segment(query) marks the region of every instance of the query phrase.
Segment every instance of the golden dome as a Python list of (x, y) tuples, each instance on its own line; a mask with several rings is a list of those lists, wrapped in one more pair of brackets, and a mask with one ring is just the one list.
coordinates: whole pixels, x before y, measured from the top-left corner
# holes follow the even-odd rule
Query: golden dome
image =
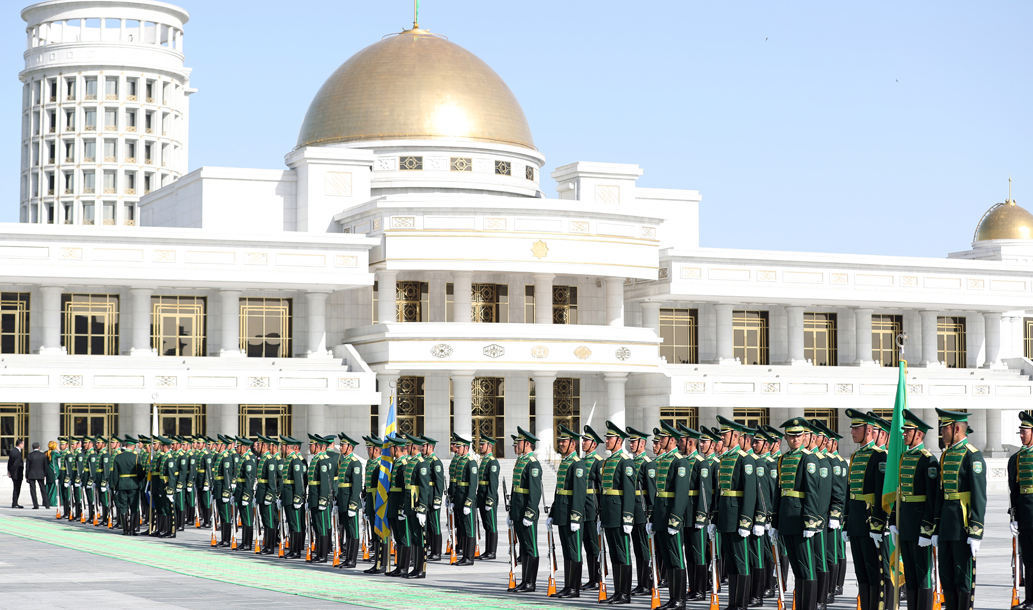
[(526, 118), (514, 95), (505, 83), (488, 65), (468, 51), (442, 37), (420, 29), (411, 29), (384, 39), (356, 53), (333, 73), (315, 96), (306, 114), (298, 139), (298, 147), (369, 140), (454, 138), (535, 148)]
[(976, 230), (973, 242), (1000, 239), (1033, 239), (1033, 214), (1021, 207), (1017, 206), (1014, 200), (1009, 199), (1004, 203), (995, 204), (985, 213)]

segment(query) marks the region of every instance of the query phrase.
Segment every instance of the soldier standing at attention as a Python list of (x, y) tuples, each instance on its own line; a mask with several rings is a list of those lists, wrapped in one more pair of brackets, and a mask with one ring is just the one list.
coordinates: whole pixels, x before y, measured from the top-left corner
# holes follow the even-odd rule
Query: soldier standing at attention
[(342, 432), (339, 436), (341, 444), (341, 453), (338, 471), (337, 501), (340, 513), (339, 517), (341, 521), (345, 536), (342, 566), (346, 568), (355, 568), (357, 564), (357, 557), (360, 541), (360, 527), (361, 495), (363, 487), (362, 464), (358, 457), (354, 455), (354, 448), (357, 442)]
[[(130, 451), (123, 451), (116, 454), (112, 459), (112, 467), (111, 471), (119, 523), (123, 535), (129, 536), (136, 535), (136, 526), (139, 521), (139, 501), (137, 497), (144, 472), (140, 468), (138, 455)], [(136, 442), (132, 437), (126, 436), (127, 445)]]
[(682, 535), (690, 498), (690, 465), (677, 448), (681, 433), (665, 421), (661, 421), (660, 428), (653, 431), (660, 442), (660, 451), (657, 455), (657, 492), (651, 521), (647, 525), (647, 534), (655, 535), (658, 549), (665, 555), (666, 577), (660, 577), (668, 583), (669, 601), (662, 608), (683, 610), (685, 606), (687, 579)]
[(67, 437), (59, 437), (58, 447), (50, 452), (51, 470), (56, 474), (54, 478), (57, 498), (57, 502), (61, 508), (61, 516), (67, 517), (70, 510), (70, 485), (66, 463), (67, 445)]
[(819, 420), (811, 420), (812, 426), (821, 432), (823, 441), (821, 452), (827, 463), (829, 469), (830, 499), (827, 524), (827, 529), (823, 532), (825, 544), (824, 556), (827, 574), (824, 582), (819, 582), (819, 606), (821, 607), (834, 602), (835, 585), (838, 581), (839, 564), (842, 558), (840, 552), (842, 541), (841, 531), (844, 507), (847, 500), (848, 486), (846, 462), (835, 451), (840, 436)]
[(870, 416), (849, 408), (845, 414), (851, 418), (851, 433), (853, 441), (860, 446), (851, 457), (849, 473), (849, 497), (844, 510), (846, 525), (845, 537), (851, 542), (851, 550), (859, 592), (860, 610), (879, 610), (883, 591), (882, 585), (880, 545), (886, 516), (882, 509), (881, 496), (885, 470), (885, 453), (878, 451), (875, 443), (878, 435), (878, 425)]
[(192, 470), (191, 457), (188, 438), (179, 437), (175, 452), (179, 474), (177, 481), (175, 497), (176, 498), (175, 513), (176, 517), (175, 526), (178, 531), (184, 531), (186, 518), (193, 506), (192, 502), (193, 496), (193, 481), (196, 475)]
[(582, 437), (582, 446), (583, 458), (589, 473), (586, 492), (587, 496), (585, 511), (585, 534), (583, 542), (587, 560), (589, 581), (580, 588), (584, 590), (597, 590), (602, 577), (602, 567), (597, 563), (600, 550), (597, 534), (598, 504), (600, 481), (600, 466), (604, 459), (598, 452), (599, 445), (605, 442), (591, 427), (586, 425)]
[(820, 504), (820, 490), (819, 459), (806, 447), (810, 440), (811, 432), (808, 421), (803, 418), (794, 418), (782, 423), (790, 450), (780, 457), (778, 466), (780, 494), (776, 498), (777, 504), (771, 534), (774, 539), (781, 538), (785, 546), (796, 583), (795, 598), (801, 600), (800, 610), (816, 610), (818, 602), (817, 568), (811, 541), (824, 527), (823, 508)]
[(257, 474), (257, 484), (255, 498), (264, 530), (262, 545), (262, 554), (273, 554), (275, 550), (278, 529), (278, 512), (276, 504), (279, 496), (280, 476), (280, 470), (276, 453), (277, 443), (275, 439), (261, 435), (257, 435), (261, 443), (256, 443), (261, 454), (256, 470)]
[(213, 498), (212, 493), (213, 461), (215, 453), (215, 440), (201, 435), (199, 442), (203, 448), (200, 450), (195, 485), (197, 492), (202, 528), (211, 528)]
[(407, 488), (406, 467), (408, 460), (408, 442), (404, 435), (388, 437), (394, 459), (391, 475), (391, 484), (385, 516), (390, 523), (396, 546), (396, 568), (386, 575), (395, 577), (406, 576), (411, 556), (408, 530), (404, 512), (405, 502), (405, 496), (410, 492)]
[(763, 550), (766, 531), (765, 527), (770, 516), (769, 498), (764, 492), (766, 479), (765, 460), (754, 451), (754, 439), (758, 433), (758, 429), (744, 426), (740, 439), (740, 449), (746, 453), (744, 465), (752, 467), (755, 476), (756, 492), (756, 501), (752, 527), (747, 539), (749, 550), (750, 572), (748, 579), (749, 587), (747, 591), (747, 606), (763, 604), (759, 594), (758, 586), (764, 579), (764, 555)]
[(452, 461), (455, 463), (453, 484), (454, 490), (452, 511), (458, 539), (462, 545), (457, 544), (456, 552), (462, 554), (462, 559), (455, 565), (464, 566), (474, 565), (476, 538), (475, 522), (476, 498), (479, 487), (478, 466), (470, 454), (470, 441), (455, 434), (453, 441), (455, 456)]
[[(764, 515), (760, 533), (756, 538), (758, 560), (757, 564), (758, 568), (751, 576), (750, 606), (763, 606), (764, 590), (769, 587), (774, 562), (769, 535), (768, 535), (774, 515), (775, 502), (774, 497), (777, 480), (777, 472), (772, 477), (772, 472), (777, 470), (777, 461), (770, 456), (769, 450), (773, 440), (764, 430), (762, 425), (755, 429), (751, 448), (755, 456), (759, 498), (763, 496)], [(754, 523), (754, 531), (758, 524)]]
[(216, 508), (219, 512), (219, 519), (221, 538), (218, 547), (230, 547), (233, 527), (233, 497), (232, 493), (236, 474), (233, 469), (233, 462), (229, 445), (229, 438), (219, 434), (220, 450), (213, 459), (213, 484), (212, 493), (216, 500)]
[[(429, 465), (422, 455), (422, 448), (425, 442), (420, 436), (408, 436), (411, 442), (409, 458), (406, 471), (406, 487), (408, 492), (405, 496), (404, 513), (409, 533), (413, 566), (412, 571), (401, 576), (409, 579), (426, 578), (426, 540), (425, 535), (427, 514), (430, 509), (432, 498)], [(473, 484), (476, 485), (476, 462), (471, 461)], [(471, 508), (473, 504), (471, 496)]]
[(652, 588), (652, 574), (646, 525), (649, 520), (655, 498), (656, 488), (656, 464), (645, 452), (646, 442), (650, 435), (628, 426), (626, 430), (628, 434), (628, 451), (633, 456), (636, 470), (635, 512), (632, 538), (637, 574), (637, 587), (631, 591), (631, 596), (650, 595)]
[(326, 563), (330, 545), (331, 520), (334, 497), (334, 490), (331, 485), (333, 481), (332, 463), (330, 459), (322, 449), (333, 440), (310, 434), (310, 451), (313, 455), (309, 464), (307, 481), (308, 485), (308, 508), (311, 516), (313, 531), (316, 543), (316, 552), (311, 561), (317, 563)]
[(614, 578), (614, 590), (606, 603), (615, 604), (630, 603), (631, 581), (631, 534), (633, 530), (636, 499), (635, 495), (637, 472), (633, 457), (622, 448), (627, 433), (611, 421), (606, 421), (606, 448), (611, 454), (602, 462), (601, 483), (602, 494), (599, 498), (600, 518), (597, 528), (604, 533), (611, 560)]
[[(668, 587), (667, 576), (666, 557), (658, 538), (654, 543), (653, 547), (654, 553), (653, 559), (657, 564), (657, 573), (661, 582), (655, 584), (658, 589)], [(660, 456), (663, 452), (662, 448), (664, 444), (663, 440), (660, 436), (661, 432), (660, 428), (654, 427), (652, 431), (653, 435), (652, 446), (652, 452), (655, 457), (653, 461), (656, 469), (657, 477), (659, 476), (659, 460)], [(652, 497), (653, 503), (649, 510), (646, 526), (647, 531), (647, 539), (650, 534), (648, 532), (652, 530), (651, 524), (653, 520), (653, 514), (655, 510), (657, 498), (655, 489)], [(654, 487), (658, 486), (663, 482), (657, 478)]]
[(421, 452), (427, 465), (430, 478), (429, 484), (431, 493), (430, 506), (428, 513), (428, 522), (425, 533), (427, 553), (426, 561), (441, 561), (442, 538), (440, 512), (446, 485), (444, 468), (442, 463), (435, 453), (437, 441), (424, 435), (421, 438), (424, 443), (421, 447)]
[(1018, 415), (1020, 422), (1018, 432), (1022, 447), (1008, 459), (1008, 473), (1010, 507), (1009, 511), (1011, 534), (1018, 538), (1019, 552), (1019, 559), (1023, 562), (1025, 577), (1025, 598), (1018, 606), (1014, 606), (1011, 610), (1028, 610), (1033, 607), (1033, 541), (1033, 416), (1021, 410)]
[(826, 535), (832, 503), (832, 493), (831, 464), (824, 451), (825, 435), (818, 425), (817, 420), (809, 420), (808, 424), (811, 431), (811, 439), (808, 445), (808, 450), (818, 459), (819, 487), (819, 508), (821, 512), (821, 527), (816, 535), (811, 538), (812, 548), (817, 576), (817, 604), (818, 610), (825, 610), (827, 596), (828, 576), (828, 565), (826, 561)]
[(520, 543), (522, 554), (522, 574), (521, 581), (513, 591), (518, 592), (535, 592), (539, 561), (539, 554), (537, 546), (537, 522), (540, 511), (542, 491), (542, 468), (533, 452), (538, 438), (518, 426), (516, 445), (516, 453), (520, 456), (514, 466), (513, 481), (514, 488), (509, 516), (510, 526), (514, 528)]
[(69, 520), (79, 520), (82, 515), (84, 464), (84, 454), (83, 447), (85, 443), (85, 438), (80, 439), (73, 439), (70, 455), (70, 466), (73, 482), (73, 489), (72, 500), (74, 505), (75, 511), (74, 515), (69, 515)]
[(933, 580), (931, 538), (934, 526), (934, 509), (939, 490), (939, 465), (936, 459), (924, 446), (924, 436), (931, 427), (906, 408), (903, 412), (903, 439), (907, 447), (901, 456), (899, 467), (900, 498), (889, 517), (889, 531), (898, 537), (897, 543), (901, 551), (906, 586), (905, 591), (908, 610), (931, 610), (933, 602)]
[(728, 571), (730, 608), (743, 609), (748, 607), (750, 587), (750, 551), (748, 541), (756, 512), (757, 488), (753, 459), (740, 446), (744, 426), (718, 415), (724, 445), (730, 448), (722, 456), (718, 473), (719, 495), (717, 501), (716, 530), (720, 540), (720, 548)]
[(686, 601), (703, 600), (706, 596), (707, 579), (706, 570), (706, 549), (704, 531), (709, 516), (712, 487), (711, 471), (705, 459), (698, 452), (698, 445), (701, 433), (694, 429), (679, 424), (678, 429), (683, 435), (678, 444), (679, 453), (683, 455), (689, 471), (689, 480), (688, 503), (683, 518), (682, 534), (684, 538), (685, 557), (688, 591)]
[(364, 481), (364, 492), (362, 505), (365, 516), (367, 529), (371, 543), (370, 554), (372, 558), (373, 566), (363, 572), (369, 574), (379, 574), (385, 571), (379, 564), (381, 538), (373, 532), (376, 519), (376, 511), (375, 507), (377, 494), (381, 452), (383, 448), (383, 444), (377, 436), (362, 437), (366, 445), (368, 458), (365, 466)]
[(559, 598), (579, 598), (582, 567), (581, 528), (584, 521), (584, 510), (586, 495), (587, 472), (577, 453), (579, 434), (560, 423), (558, 433), (557, 446), (559, 452), (563, 457), (559, 466), (554, 497), (547, 522), (547, 527), (557, 526), (564, 559), (564, 587), (555, 594)]
[[(481, 560), (496, 560), (498, 543), (498, 526), (497, 519), (498, 493), (500, 466), (494, 455), (496, 439), (486, 436), (482, 436), (479, 445), (479, 452), (481, 456), (477, 494), (477, 509), (479, 513), (482, 526), (485, 532), (485, 549), (480, 556)], [(441, 548), (439, 539), (438, 548)]]
[[(946, 610), (964, 610), (972, 605), (975, 580), (975, 560), (984, 532), (984, 517), (986, 505), (986, 464), (980, 452), (967, 439), (969, 413), (937, 409), (941, 433), (946, 447), (940, 461), (942, 500), (936, 505), (933, 544), (939, 548), (938, 559)], [(1027, 573), (1027, 580), (1032, 576)]]
[(286, 521), (287, 542), (288, 552), (284, 557), (288, 559), (301, 559), (302, 550), (305, 545), (304, 536), (304, 511), (307, 465), (300, 451), (301, 441), (289, 436), (280, 436), (281, 441), (286, 445), (287, 454), (284, 460), (285, 466), (282, 475), (281, 495), (280, 497)]
[[(777, 498), (781, 493), (780, 484), (778, 478), (778, 462), (782, 455), (781, 445), (784, 434), (777, 429), (769, 425), (762, 425), (763, 429), (771, 441), (771, 445), (768, 454), (772, 461), (768, 474), (774, 489), (772, 496), (773, 502), (777, 502)], [(769, 531), (769, 537), (775, 550), (779, 553), (781, 567), (782, 583), (788, 582), (789, 563), (784, 544), (776, 541)], [(764, 593), (764, 598), (772, 598), (777, 597), (776, 587), (777, 583), (773, 570), (767, 575), (769, 582), (768, 588)], [(778, 511), (773, 505), (772, 511), (773, 515)], [(846, 477), (846, 472), (844, 468), (842, 476)], [(774, 527), (769, 521), (769, 526)]]
[(254, 520), (256, 511), (254, 491), (257, 480), (257, 466), (253, 449), (254, 441), (244, 437), (237, 437), (238, 453), (241, 457), (236, 478), (236, 489), (234, 493), (234, 499), (239, 511), (242, 528), (242, 543), (237, 550), (253, 551)]

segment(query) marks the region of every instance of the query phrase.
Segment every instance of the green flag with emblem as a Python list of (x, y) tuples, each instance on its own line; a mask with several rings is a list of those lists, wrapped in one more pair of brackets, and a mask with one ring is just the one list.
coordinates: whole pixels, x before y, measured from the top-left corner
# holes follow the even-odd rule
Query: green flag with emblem
[(901, 457), (904, 450), (903, 427), (903, 412), (906, 407), (906, 361), (901, 360), (899, 364), (898, 382), (894, 407), (887, 447), (886, 470), (882, 493), (882, 505), (885, 512), (890, 513), (896, 500), (896, 496), (899, 485), (899, 470)]

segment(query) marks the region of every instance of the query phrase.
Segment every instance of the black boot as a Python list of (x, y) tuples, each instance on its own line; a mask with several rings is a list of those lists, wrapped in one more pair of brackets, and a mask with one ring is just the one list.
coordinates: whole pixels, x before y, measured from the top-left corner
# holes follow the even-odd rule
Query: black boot
[(485, 547), (485, 552), (481, 554), (480, 559), (483, 560), (493, 560), (497, 558), (498, 532), (486, 532), (485, 536), (486, 542)]
[(410, 579), (422, 579), (426, 578), (425, 565), (425, 561), (426, 549), (422, 545), (410, 547), (412, 549), (413, 563), (412, 570), (406, 574), (401, 575), (405, 578)]
[(611, 563), (613, 586), (612, 590), (608, 591), (609, 595), (605, 599), (600, 601), (600, 603), (614, 604), (620, 596), (620, 591), (622, 590), (621, 583), (621, 573), (619, 565), (614, 565)]
[(553, 597), (562, 598), (568, 597), (571, 589), (571, 562), (565, 559), (563, 563), (563, 586)]
[(763, 591), (765, 582), (763, 572), (758, 571), (751, 574), (749, 578), (750, 580), (749, 607), (763, 607)]
[(406, 557), (406, 547), (398, 545), (396, 548), (397, 561), (394, 569), (386, 573), (386, 576), (393, 577), (397, 577), (403, 575), (406, 568), (402, 566), (407, 564)]
[(650, 567), (641, 561), (635, 564), (636, 572), (636, 578), (637, 586), (629, 592), (631, 596), (636, 596), (649, 594), (650, 590), (647, 586), (647, 577), (646, 575)]
[(802, 591), (802, 608), (798, 608), (798, 610), (816, 610), (818, 599), (818, 584), (816, 580), (807, 580), (802, 583), (801, 589)]
[(932, 589), (915, 589), (914, 594), (915, 606), (912, 606), (910, 599), (908, 602), (908, 610), (916, 609), (917, 610), (932, 610), (933, 606), (933, 595), (934, 593)]
[(669, 610), (678, 604), (681, 595), (676, 574), (677, 570), (668, 570), (665, 576), (661, 576), (661, 581), (667, 583), (668, 601), (660, 606), (660, 610)]
[(945, 610), (959, 610), (958, 599), (956, 590), (945, 588), (943, 588), (944, 601), (943, 608)]
[(620, 566), (621, 574), (621, 593), (619, 601), (613, 602), (616, 604), (631, 604), (632, 565), (628, 564)]
[(538, 571), (539, 561), (539, 557), (524, 557), (524, 582), (516, 588), (515, 592), (534, 592), (536, 589), (536, 582)]
[(968, 610), (972, 605), (972, 592), (959, 589), (956, 591), (957, 599), (957, 610)]
[(589, 577), (589, 581), (580, 587), (581, 590), (597, 590), (599, 583), (599, 569), (597, 557), (591, 554), (587, 554), (587, 560)]
[(817, 571), (817, 582), (816, 605), (817, 610), (826, 610), (826, 596), (823, 594), (827, 585), (828, 572), (822, 571)]
[(838, 572), (840, 564), (836, 563), (831, 565), (828, 574), (828, 578), (827, 578), (823, 601), (827, 604), (831, 604), (835, 602), (835, 584), (838, 580)]

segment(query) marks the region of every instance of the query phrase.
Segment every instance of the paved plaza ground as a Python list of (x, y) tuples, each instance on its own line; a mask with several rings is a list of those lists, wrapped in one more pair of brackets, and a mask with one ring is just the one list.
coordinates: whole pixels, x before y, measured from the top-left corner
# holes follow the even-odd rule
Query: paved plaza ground
[[(172, 541), (142, 537), (126, 538), (106, 529), (54, 520), (54, 511), (32, 510), (29, 498), (22, 496), (23, 511), (7, 508), (10, 496), (5, 492), (0, 517), (0, 609), (58, 608), (154, 609), (220, 610), (230, 608), (347, 608), (494, 609), (560, 607), (598, 607), (593, 594), (575, 601), (546, 599), (545, 595), (548, 573), (543, 551), (538, 593), (517, 595), (505, 593), (508, 578), (507, 545), (503, 530), (498, 560), (463, 568), (431, 562), (426, 580), (410, 581), (360, 574), (369, 565), (360, 563), (359, 570), (338, 570), (327, 566), (209, 548), (210, 532), (189, 528)], [(986, 522), (987, 534), (978, 559), (977, 609), (998, 610), (1009, 608), (1011, 599), (1010, 536), (1007, 524), (1007, 495), (991, 495)], [(856, 606), (851, 567), (844, 596), (831, 608), (853, 610)], [(636, 597), (629, 608), (649, 608), (649, 597)], [(689, 605), (706, 610), (707, 604), (696, 602)], [(775, 608), (774, 600), (765, 600), (765, 607)]]

